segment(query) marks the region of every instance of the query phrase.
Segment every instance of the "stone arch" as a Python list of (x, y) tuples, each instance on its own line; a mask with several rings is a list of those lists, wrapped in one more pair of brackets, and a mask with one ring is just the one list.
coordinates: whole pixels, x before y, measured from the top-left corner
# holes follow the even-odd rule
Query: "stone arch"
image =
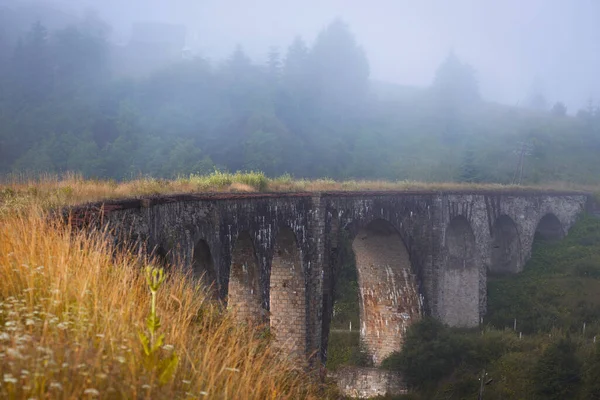
[(192, 274), (194, 278), (200, 281), (209, 288), (211, 295), (216, 295), (218, 290), (217, 285), (217, 276), (214, 261), (208, 244), (204, 239), (199, 239), (194, 246), (193, 253)]
[(275, 242), (273, 259), (271, 265), (270, 288), (270, 325), (275, 337), (275, 342), (278, 347), (287, 351), (291, 354), (300, 355), (306, 353), (306, 331), (307, 327), (306, 314), (306, 286), (300, 251), (294, 232), (289, 227), (280, 227)]
[(243, 322), (260, 323), (264, 314), (261, 306), (260, 271), (259, 265), (252, 239), (249, 232), (245, 231), (239, 234), (232, 252), (232, 258), (230, 271), (228, 295), (228, 307), (234, 310), (238, 319)]
[(405, 331), (412, 323), (420, 319), (422, 306), (416, 277), (412, 267), (408, 251), (400, 235), (391, 223), (382, 219), (376, 219), (360, 230), (352, 242), (352, 247), (355, 257), (358, 276), (360, 316), (360, 337), (373, 361), (377, 366), (390, 353), (401, 350)]
[(492, 229), (492, 237), (491, 262), (489, 270), (492, 274), (518, 273), (521, 267), (521, 242), (517, 226), (512, 218), (504, 214), (497, 218)]
[(547, 241), (557, 241), (563, 238), (565, 234), (562, 224), (558, 218), (552, 213), (547, 213), (540, 219), (537, 225), (535, 233), (535, 238)]
[(479, 324), (480, 276), (477, 249), (474, 234), (468, 220), (463, 216), (458, 216), (451, 220), (446, 230), (445, 235), (446, 267), (443, 273), (443, 290), (444, 308), (442, 314), (443, 322), (451, 326), (462, 327), (473, 327)]

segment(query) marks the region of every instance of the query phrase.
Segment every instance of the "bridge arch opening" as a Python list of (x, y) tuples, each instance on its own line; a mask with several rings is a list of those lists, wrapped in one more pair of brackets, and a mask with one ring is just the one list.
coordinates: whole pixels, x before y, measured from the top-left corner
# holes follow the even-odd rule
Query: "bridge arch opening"
[(248, 232), (243, 232), (238, 235), (232, 254), (228, 292), (228, 308), (234, 310), (236, 316), (240, 322), (246, 322), (254, 324), (262, 322), (261, 317), (263, 314), (261, 304), (260, 275), (260, 270), (251, 236)]
[(521, 258), (521, 243), (517, 226), (513, 220), (508, 215), (501, 215), (495, 222), (492, 231), (492, 240), (491, 263), (489, 271), (492, 274), (513, 274), (518, 272), (521, 265), (520, 256)]
[(442, 314), (443, 322), (451, 326), (462, 327), (473, 327), (478, 325), (479, 321), (479, 274), (477, 250), (473, 231), (467, 219), (461, 215), (452, 219), (447, 227), (445, 236), (446, 258), (446, 267), (443, 274), (443, 290), (444, 306)]
[(422, 306), (416, 277), (413, 270), (408, 251), (398, 231), (388, 222), (378, 218), (360, 230), (352, 242), (352, 249), (354, 253), (358, 278), (359, 311), (360, 315), (360, 338), (373, 364), (378, 365), (392, 352), (401, 350), (406, 330), (412, 323), (420, 319)]
[(294, 233), (289, 227), (281, 227), (275, 240), (273, 259), (271, 264), (270, 287), (270, 327), (275, 336), (275, 342), (278, 347), (287, 351), (293, 355), (304, 355), (306, 351), (306, 331), (307, 327), (306, 314), (306, 297), (305, 279), (299, 247)]
[(352, 249), (352, 241), (346, 231), (341, 231), (332, 240), (331, 247), (335, 250), (332, 255), (332, 264), (328, 279), (324, 279), (324, 304), (322, 322), (322, 355), (328, 369), (335, 369), (341, 365), (352, 364), (369, 364), (371, 360), (361, 342), (360, 331), (360, 314), (358, 280), (355, 255)]
[(217, 289), (216, 272), (214, 262), (208, 243), (205, 240), (201, 239), (194, 246), (193, 254), (192, 273), (193, 277), (205, 285), (212, 296), (216, 295), (218, 288)]
[(535, 239), (547, 241), (557, 241), (563, 238), (565, 234), (561, 223), (559, 219), (553, 213), (548, 213), (541, 218), (536, 228), (535, 235)]

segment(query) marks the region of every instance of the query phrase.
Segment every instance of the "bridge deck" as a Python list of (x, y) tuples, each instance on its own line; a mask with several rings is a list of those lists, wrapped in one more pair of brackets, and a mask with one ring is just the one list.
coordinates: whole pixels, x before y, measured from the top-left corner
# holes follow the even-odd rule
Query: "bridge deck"
[(68, 210), (92, 209), (101, 208), (105, 211), (144, 208), (156, 205), (181, 202), (215, 200), (261, 199), (268, 198), (291, 198), (320, 196), (325, 197), (359, 197), (440, 195), (484, 195), (521, 196), (538, 196), (543, 195), (562, 196), (583, 195), (592, 196), (591, 192), (542, 189), (544, 190), (528, 189), (517, 189), (512, 188), (504, 190), (492, 190), (488, 189), (470, 190), (392, 190), (334, 191), (295, 192), (202, 192), (144, 196), (129, 198), (116, 198), (103, 200), (67, 207)]

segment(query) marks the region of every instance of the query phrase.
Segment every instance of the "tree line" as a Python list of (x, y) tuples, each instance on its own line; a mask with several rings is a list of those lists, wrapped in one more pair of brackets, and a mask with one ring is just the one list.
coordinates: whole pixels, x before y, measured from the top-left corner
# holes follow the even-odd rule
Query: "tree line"
[[(577, 118), (567, 117), (559, 105), (545, 112), (504, 107), (482, 101), (475, 70), (451, 52), (441, 64), (429, 88), (418, 89), (372, 82), (367, 56), (346, 23), (336, 19), (323, 29), (311, 44), (298, 37), (286, 49), (270, 48), (265, 63), (254, 62), (239, 45), (226, 60), (215, 62), (199, 57), (179, 60), (143, 78), (126, 78), (112, 72), (115, 53), (107, 38), (108, 27), (97, 19), (87, 18), (75, 25), (51, 32), (38, 21), (15, 43), (0, 35), (0, 172), (23, 171), (81, 171), (86, 177), (122, 179), (143, 174), (165, 177), (208, 172), (216, 168), (231, 170), (260, 170), (271, 176), (289, 173), (296, 177), (367, 178), (509, 182), (513, 174), (512, 146), (521, 138), (535, 143), (535, 153), (525, 170), (526, 182), (574, 178), (585, 181), (596, 179), (590, 173), (596, 161), (589, 149), (600, 149), (600, 114), (596, 106), (581, 112)], [(569, 154), (561, 154), (561, 169), (549, 164), (564, 150), (563, 141), (569, 141)], [(583, 156), (576, 146), (580, 145), (591, 164), (575, 163), (574, 155)]]

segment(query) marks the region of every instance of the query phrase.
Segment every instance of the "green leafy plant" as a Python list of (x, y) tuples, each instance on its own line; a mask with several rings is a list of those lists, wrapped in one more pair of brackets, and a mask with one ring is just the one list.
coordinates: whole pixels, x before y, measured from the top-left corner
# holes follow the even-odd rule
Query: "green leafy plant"
[(163, 268), (149, 267), (146, 268), (146, 281), (151, 293), (151, 311), (146, 320), (146, 326), (149, 334), (140, 331), (139, 336), (144, 352), (144, 363), (147, 369), (157, 373), (160, 384), (165, 384), (171, 380), (177, 368), (179, 361), (178, 356), (173, 352), (167, 357), (161, 357), (160, 349), (163, 347), (165, 335), (163, 334), (158, 335), (158, 331), (161, 326), (161, 322), (156, 310), (156, 305), (157, 293), (160, 287), (166, 278)]

